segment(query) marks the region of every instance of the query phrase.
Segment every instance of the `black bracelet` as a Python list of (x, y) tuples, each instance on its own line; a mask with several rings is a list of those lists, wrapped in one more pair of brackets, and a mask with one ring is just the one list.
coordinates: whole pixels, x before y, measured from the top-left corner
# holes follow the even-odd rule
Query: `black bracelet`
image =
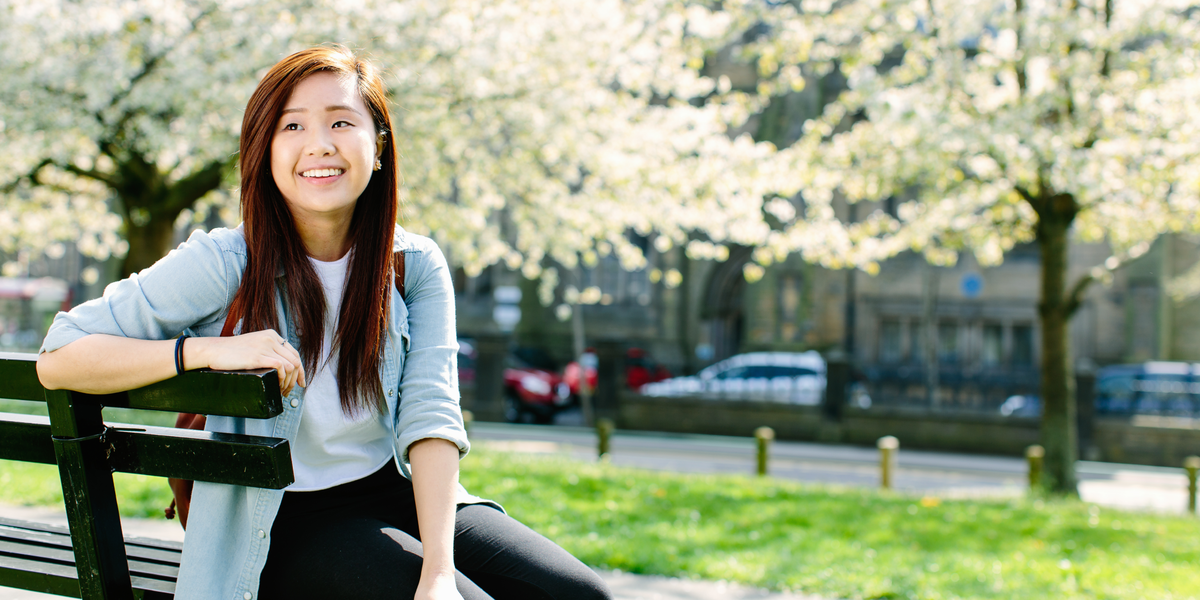
[(180, 335), (177, 340), (175, 347), (175, 366), (177, 375), (182, 375), (184, 372), (183, 357), (183, 342), (190, 336), (184, 335)]

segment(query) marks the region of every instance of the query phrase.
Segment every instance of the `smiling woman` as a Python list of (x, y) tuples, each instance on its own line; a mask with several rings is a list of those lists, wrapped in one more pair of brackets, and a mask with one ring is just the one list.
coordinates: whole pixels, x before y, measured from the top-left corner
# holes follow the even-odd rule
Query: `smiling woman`
[(176, 598), (413, 598), (417, 600), (607, 598), (611, 596), (597, 575), (563, 549), (506, 515), (497, 504), (471, 496), (458, 483), (458, 460), (469, 448), (458, 401), (453, 290), (446, 260), (432, 240), (397, 228), (397, 166), (386, 94), (378, 70), (343, 47), (319, 47), (292, 54), (269, 70), (247, 103), (240, 142), (242, 226), (197, 233), (155, 265), (106, 289), (103, 297), (56, 316), (38, 360), (39, 376), (46, 387), (102, 393), (138, 387), (196, 368), (279, 370), (285, 413), (266, 421), (209, 416), (206, 430), (288, 438), (296, 480), (284, 491), (195, 483)]
[(366, 188), (376, 164), (383, 165), (380, 159), (385, 147), (386, 132), (377, 131), (353, 80), (331, 72), (320, 72), (309, 77), (296, 86), (279, 121), (271, 146), (271, 170), (274, 181), (287, 203), (301, 238), (305, 240), (310, 255), (320, 260), (331, 261), (341, 258), (348, 249), (348, 228), (357, 199)]

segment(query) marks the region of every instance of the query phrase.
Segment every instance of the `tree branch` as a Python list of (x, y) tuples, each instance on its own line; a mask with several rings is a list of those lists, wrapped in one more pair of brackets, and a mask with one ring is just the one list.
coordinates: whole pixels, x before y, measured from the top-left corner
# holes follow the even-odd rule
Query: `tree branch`
[(1076, 282), (1066, 297), (1065, 308), (1068, 318), (1074, 315), (1081, 305), (1084, 296), (1087, 290), (1096, 279), (1093, 274), (1089, 273), (1081, 277)]
[(25, 174), (18, 177), (9, 183), (0, 188), (0, 193), (6, 194), (11, 193), (17, 189), (22, 181), (33, 181), (40, 170), (49, 165), (53, 164), (54, 160), (47, 158), (43, 158), (38, 164)]
[(92, 169), (83, 169), (74, 165), (66, 164), (68, 165), (60, 165), (61, 168), (78, 176), (90, 178), (100, 182), (114, 189), (117, 187), (117, 182), (110, 174), (106, 174)]
[(196, 201), (211, 191), (219, 187), (226, 167), (232, 163), (232, 159), (225, 159), (211, 162), (180, 180), (170, 187), (162, 207), (162, 212), (169, 214), (177, 214), (184, 209), (191, 207)]
[(1030, 193), (1024, 186), (1016, 185), (1014, 189), (1023, 199), (1032, 205), (1035, 205), (1036, 209), (1037, 198)]

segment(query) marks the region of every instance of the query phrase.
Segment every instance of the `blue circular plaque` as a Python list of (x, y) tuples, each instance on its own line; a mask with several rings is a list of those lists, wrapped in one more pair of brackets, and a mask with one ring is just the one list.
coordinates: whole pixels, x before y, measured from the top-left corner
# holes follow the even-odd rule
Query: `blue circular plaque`
[(983, 290), (984, 284), (982, 277), (977, 273), (972, 272), (963, 275), (960, 282), (960, 290), (964, 297), (971, 299), (978, 298), (981, 294)]

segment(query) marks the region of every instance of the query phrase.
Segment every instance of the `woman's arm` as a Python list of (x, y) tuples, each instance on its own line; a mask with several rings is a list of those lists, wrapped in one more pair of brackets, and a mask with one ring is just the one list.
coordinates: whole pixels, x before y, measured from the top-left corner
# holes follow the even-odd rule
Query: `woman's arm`
[[(236, 290), (243, 264), (229, 258), (244, 255), (244, 244), (240, 230), (217, 230), (211, 233), (196, 231), (185, 242), (149, 268), (106, 287), (103, 296), (56, 315), (44, 341), (37, 365), (39, 380), (49, 389), (70, 389), (91, 393), (107, 393), (133, 389), (169, 378), (175, 374), (174, 353), (176, 335), (200, 324), (220, 324)], [(286, 394), (295, 383), (306, 384), (298, 355), (276, 331), (266, 331), (223, 338), (199, 337), (184, 341), (183, 365), (188, 370), (206, 367), (227, 370), (274, 368), (280, 372), (280, 389)]]
[[(175, 376), (174, 351), (176, 340), (146, 340), (101, 334), (91, 334), (76, 340), (56, 350), (40, 353), (37, 362), (39, 381), (49, 389), (68, 389), (95, 394), (110, 393), (137, 388)], [(187, 369), (212, 368), (224, 370), (239, 370), (274, 367), (281, 375), (280, 388), (287, 395), (295, 384), (306, 385), (299, 354), (272, 329), (238, 336), (221, 338), (206, 337), (188, 338), (184, 343), (183, 365)]]
[(419, 531), (423, 549), (423, 562), (419, 586), (414, 600), (462, 599), (455, 585), (455, 569), (453, 557), (453, 543), (458, 475), (459, 448), (453, 443), (440, 438), (425, 438), (414, 443), (409, 450)]

